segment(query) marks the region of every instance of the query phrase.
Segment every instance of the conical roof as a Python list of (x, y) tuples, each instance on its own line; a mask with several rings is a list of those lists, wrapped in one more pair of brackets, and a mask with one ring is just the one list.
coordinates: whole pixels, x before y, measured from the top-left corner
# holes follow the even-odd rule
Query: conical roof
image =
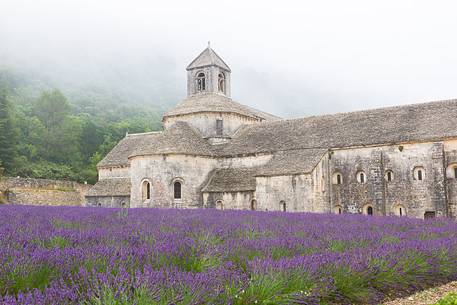
[(191, 62), (187, 68), (187, 70), (190, 70), (203, 67), (210, 66), (217, 66), (229, 72), (231, 72), (231, 70), (228, 66), (216, 53), (213, 49), (212, 50), (209, 44), (208, 47), (203, 51)]

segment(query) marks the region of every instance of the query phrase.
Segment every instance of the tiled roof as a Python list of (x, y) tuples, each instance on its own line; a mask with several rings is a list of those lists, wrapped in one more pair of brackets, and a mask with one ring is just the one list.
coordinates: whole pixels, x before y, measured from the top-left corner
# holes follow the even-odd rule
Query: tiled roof
[(99, 167), (120, 166), (129, 166), (128, 156), (136, 149), (140, 147), (144, 147), (148, 143), (153, 142), (155, 138), (159, 137), (162, 134), (159, 132), (151, 132), (153, 133), (134, 134), (128, 135), (124, 138), (106, 155), (104, 159), (99, 162), (97, 166)]
[(225, 70), (230, 72), (231, 71), (227, 64), (217, 55), (215, 51), (208, 46), (205, 50), (204, 50), (191, 62), (187, 68), (187, 70), (209, 66), (210, 66), (214, 65), (224, 69)]
[(129, 178), (110, 178), (108, 179), (101, 179), (91, 188), (86, 196), (88, 197), (95, 196), (130, 196), (131, 183)]
[(322, 148), (326, 149), (370, 145), (375, 145), (415, 141), (430, 141), (457, 136), (457, 125), (455, 121), (457, 117), (457, 100), (444, 101), (376, 109), (361, 111), (309, 117), (297, 119), (284, 120), (248, 125), (239, 130), (224, 150), (233, 155), (299, 149)]
[(214, 152), (211, 145), (208, 141), (204, 139), (199, 131), (184, 122), (176, 122), (174, 125), (153, 137), (147, 138), (141, 144), (134, 148), (128, 156), (150, 155), (155, 154), (185, 154), (205, 156), (214, 156)]
[(311, 172), (321, 159), (324, 154), (329, 150), (325, 149), (304, 149), (302, 150), (294, 150), (282, 151), (275, 153), (270, 161), (256, 171), (255, 176), (266, 176), (287, 175), (309, 173)]
[(200, 94), (188, 97), (182, 101), (175, 107), (166, 113), (165, 112), (164, 118), (171, 116), (205, 112), (217, 112), (234, 113), (245, 116), (269, 121), (281, 119), (275, 116), (238, 103), (234, 101), (230, 98), (220, 94), (212, 93), (207, 94)]
[(255, 175), (256, 169), (248, 168), (226, 168), (222, 169), (217, 169), (210, 174), (209, 182), (202, 188), (202, 192), (229, 192), (248, 191), (252, 191), (256, 189), (256, 182)]

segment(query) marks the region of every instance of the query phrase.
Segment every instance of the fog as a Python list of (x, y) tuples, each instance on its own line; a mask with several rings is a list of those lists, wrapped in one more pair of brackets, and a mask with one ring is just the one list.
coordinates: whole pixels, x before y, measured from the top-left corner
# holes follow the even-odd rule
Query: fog
[(185, 96), (185, 68), (206, 46), (209, 39), (213, 48), (232, 68), (232, 96), (236, 101), (285, 117), (294, 117), (445, 99), (457, 98), (457, 4), (453, 1), (388, 0), (380, 1), (353, 0), (341, 1), (216, 1), (212, 0), (182, 1), (49, 0), (0, 0), (0, 65), (34, 73), (57, 87), (74, 88), (68, 90), (80, 90), (95, 85), (125, 98), (124, 103), (172, 106)]

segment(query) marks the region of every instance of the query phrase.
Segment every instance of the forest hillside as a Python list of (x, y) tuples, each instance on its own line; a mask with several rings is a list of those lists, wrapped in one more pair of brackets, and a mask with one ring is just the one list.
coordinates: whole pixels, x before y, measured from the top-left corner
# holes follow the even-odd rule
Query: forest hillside
[(134, 133), (160, 130), (162, 113), (170, 106), (169, 102), (149, 100), (146, 104), (146, 92), (134, 92), (133, 88), (127, 88), (120, 86), (108, 86), (101, 84), (78, 86), (63, 82), (56, 82), (42, 75), (24, 72), (0, 66), (0, 155), (1, 167), (4, 175), (39, 178), (70, 180), (81, 182), (95, 183), (97, 179), (96, 165), (127, 132)]

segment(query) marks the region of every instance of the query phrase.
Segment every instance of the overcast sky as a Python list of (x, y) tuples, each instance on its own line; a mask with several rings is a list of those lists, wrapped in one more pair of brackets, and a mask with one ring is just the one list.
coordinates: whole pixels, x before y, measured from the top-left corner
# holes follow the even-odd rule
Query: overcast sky
[[(269, 1), (201, 0), (196, 1), (156, 0), (143, 1), (89, 0), (0, 0), (0, 61), (14, 61), (19, 65), (46, 63), (76, 71), (81, 76), (102, 65), (118, 66), (124, 75), (131, 72), (125, 66), (141, 66), (156, 72), (149, 74), (153, 85), (162, 75), (167, 75), (168, 86), (177, 90), (177, 99), (185, 96), (185, 66), (201, 52), (210, 40), (213, 48), (232, 69), (232, 95), (235, 100), (285, 117), (293, 117), (444, 99), (457, 98), (457, 2), (434, 0), (425, 1), (387, 0), (378, 1), (358, 0)], [(86, 63), (86, 68), (78, 70), (82, 62)]]

